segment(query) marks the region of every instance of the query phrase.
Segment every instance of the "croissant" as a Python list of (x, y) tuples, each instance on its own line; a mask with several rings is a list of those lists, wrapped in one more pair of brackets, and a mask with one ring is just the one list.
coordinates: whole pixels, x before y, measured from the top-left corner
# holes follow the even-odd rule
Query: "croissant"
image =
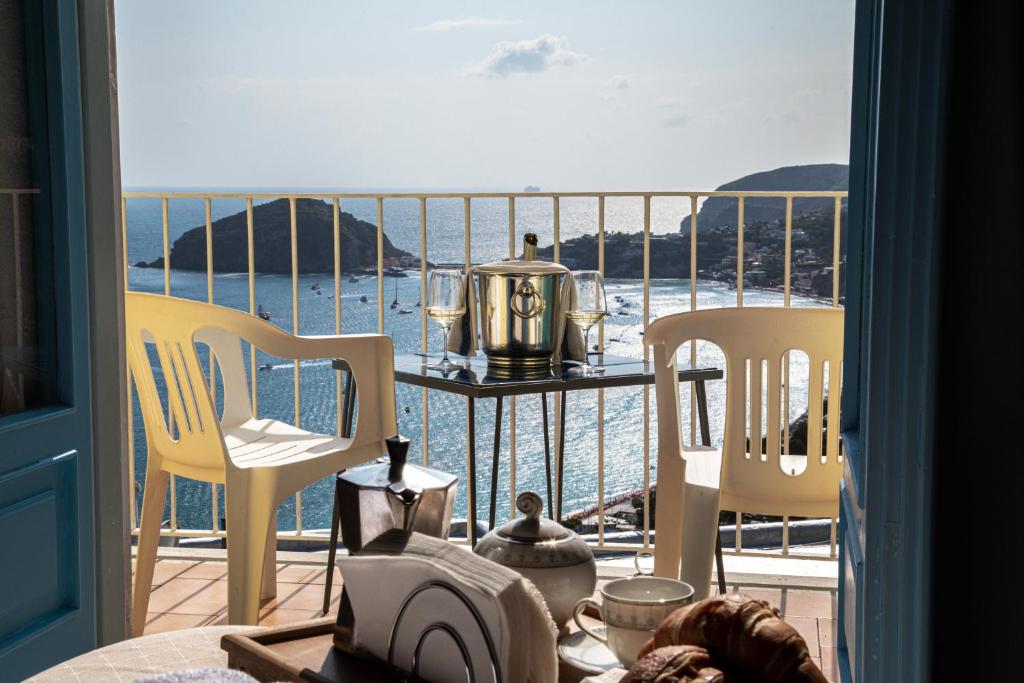
[(735, 683), (737, 679), (728, 677), (723, 671), (715, 666), (709, 653), (705, 648), (693, 645), (677, 645), (658, 648), (634, 663), (619, 683), (693, 683), (697, 682), (708, 683)]
[(781, 619), (769, 603), (740, 594), (730, 594), (710, 598), (676, 610), (665, 619), (639, 653), (641, 658), (656, 649), (670, 645), (696, 645), (706, 648), (715, 660), (725, 663), (738, 674), (767, 683), (828, 683), (826, 679), (812, 659), (805, 641), (794, 628)]

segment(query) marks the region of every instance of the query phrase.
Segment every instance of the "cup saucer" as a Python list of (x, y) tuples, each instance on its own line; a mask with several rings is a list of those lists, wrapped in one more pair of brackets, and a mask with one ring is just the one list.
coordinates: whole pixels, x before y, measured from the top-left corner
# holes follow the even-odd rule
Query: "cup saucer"
[[(577, 631), (560, 640), (557, 647), (559, 657), (569, 665), (583, 672), (590, 674), (600, 674), (621, 666), (617, 658), (604, 644), (582, 631)], [(597, 626), (592, 629), (603, 636), (605, 630), (605, 626)]]

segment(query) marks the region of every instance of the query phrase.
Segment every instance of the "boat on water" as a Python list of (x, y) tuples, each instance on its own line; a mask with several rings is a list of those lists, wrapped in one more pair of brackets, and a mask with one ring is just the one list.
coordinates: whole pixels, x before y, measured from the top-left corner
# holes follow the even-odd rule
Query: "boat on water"
[(398, 293), (398, 280), (396, 276), (395, 281), (395, 297), (390, 306), (392, 310), (399, 308), (400, 305)]
[(264, 363), (259, 366), (260, 371), (269, 371), (273, 369), (272, 365), (268, 363)]
[(353, 276), (348, 279), (348, 282), (353, 283), (357, 283), (360, 281), (357, 277)]
[(406, 314), (410, 314), (414, 312), (410, 309), (403, 308), (398, 311), (398, 313), (403, 315)]
[(271, 318), (271, 314), (269, 311), (265, 310), (263, 306), (259, 304), (257, 311), (258, 317), (264, 320), (269, 321)]
[(360, 297), (360, 301), (365, 304), (368, 300), (366, 296), (365, 295)]

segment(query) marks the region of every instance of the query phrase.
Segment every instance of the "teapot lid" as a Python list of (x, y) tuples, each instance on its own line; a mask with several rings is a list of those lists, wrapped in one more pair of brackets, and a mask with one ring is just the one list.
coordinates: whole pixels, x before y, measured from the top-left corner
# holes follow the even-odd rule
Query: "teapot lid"
[(516, 519), (490, 532), (477, 543), (474, 553), (508, 566), (540, 567), (547, 566), (551, 567), (570, 566), (594, 559), (592, 552), (583, 540), (573, 532), (554, 521), (540, 516), (543, 505), (540, 496), (533, 492), (524, 492), (517, 497), (516, 506), (526, 517)]

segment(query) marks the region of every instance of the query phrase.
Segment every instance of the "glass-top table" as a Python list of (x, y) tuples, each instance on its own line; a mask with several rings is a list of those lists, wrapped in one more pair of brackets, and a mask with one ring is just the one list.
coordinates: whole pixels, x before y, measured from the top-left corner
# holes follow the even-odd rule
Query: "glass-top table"
[[(395, 356), (394, 365), (396, 381), (412, 385), (441, 390), (473, 398), (494, 398), (519, 395), (654, 384), (654, 364), (638, 359), (618, 356), (593, 354), (591, 363), (597, 372), (584, 376), (577, 373), (579, 365), (567, 363), (552, 367), (551, 371), (541, 374), (509, 374), (489, 367), (485, 356), (461, 359), (455, 362), (452, 370), (445, 373), (432, 368), (440, 359), (440, 355), (404, 354)], [(681, 381), (700, 381), (721, 379), (724, 375), (720, 369), (680, 366), (679, 377)]]
[[(465, 396), (467, 400), (467, 448), (468, 468), (467, 495), (468, 499), (467, 534), (470, 543), (476, 543), (476, 478), (475, 399), (496, 398), (496, 415), (490, 491), (489, 528), (494, 527), (504, 397), (537, 394), (541, 396), (547, 488), (547, 512), (554, 520), (561, 520), (565, 435), (564, 429), (559, 431), (556, 451), (557, 497), (552, 501), (552, 469), (548, 424), (547, 393), (560, 393), (560, 424), (564, 425), (568, 392), (573, 391), (654, 384), (654, 364), (639, 359), (603, 354), (591, 354), (591, 363), (599, 371), (585, 375), (579, 374), (577, 364), (565, 363), (544, 374), (512, 375), (488, 366), (485, 355), (457, 360), (452, 370), (445, 372), (432, 368), (440, 359), (440, 354), (398, 354), (394, 360), (395, 379), (399, 382)], [(681, 364), (678, 371), (679, 381), (694, 383), (702, 444), (710, 445), (705, 381), (723, 379), (723, 370), (713, 367), (693, 367)], [(342, 436), (350, 434), (355, 401), (355, 389), (349, 367), (343, 359), (333, 361), (333, 369), (346, 371), (342, 410)]]

